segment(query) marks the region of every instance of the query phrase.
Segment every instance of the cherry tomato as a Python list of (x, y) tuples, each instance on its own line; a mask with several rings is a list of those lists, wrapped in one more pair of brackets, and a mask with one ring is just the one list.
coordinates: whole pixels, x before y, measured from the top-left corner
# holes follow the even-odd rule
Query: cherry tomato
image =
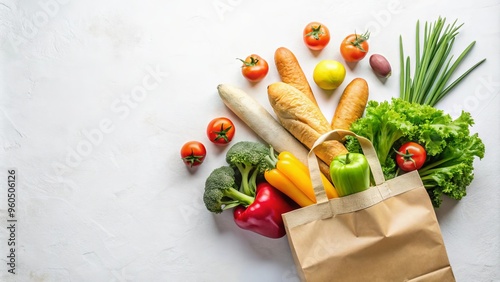
[(369, 50), (369, 45), (367, 41), (369, 38), (369, 32), (362, 34), (352, 34), (347, 36), (342, 42), (340, 47), (340, 51), (342, 56), (346, 62), (357, 62), (363, 59), (367, 54)]
[(414, 142), (408, 142), (403, 144), (397, 152), (396, 158), (396, 162), (401, 170), (406, 171), (406, 172), (420, 169), (424, 164), (426, 160), (427, 156), (425, 148), (419, 144)]
[(235, 127), (233, 122), (229, 119), (225, 117), (219, 117), (214, 119), (208, 124), (206, 133), (210, 141), (216, 144), (226, 144), (232, 141), (235, 133)]
[(182, 146), (181, 151), (181, 157), (184, 162), (187, 166), (192, 167), (198, 166), (202, 164), (206, 156), (206, 149), (204, 145), (200, 142), (198, 141), (189, 141)]
[(258, 82), (262, 80), (267, 74), (269, 70), (268, 62), (259, 56), (259, 55), (253, 54), (249, 56), (244, 60), (238, 59), (243, 63), (241, 71), (244, 77), (251, 82)]
[(330, 40), (330, 33), (328, 28), (324, 25), (318, 22), (312, 22), (307, 24), (303, 32), (303, 38), (304, 42), (309, 49), (314, 50), (320, 50), (324, 49)]

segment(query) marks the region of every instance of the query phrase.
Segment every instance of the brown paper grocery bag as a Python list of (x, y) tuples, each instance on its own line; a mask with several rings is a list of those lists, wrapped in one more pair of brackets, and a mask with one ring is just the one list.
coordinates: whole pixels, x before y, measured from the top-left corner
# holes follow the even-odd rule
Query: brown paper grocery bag
[[(351, 281), (455, 281), (433, 206), (419, 176), (416, 171), (385, 181), (376, 153), (370, 141), (349, 131), (335, 130), (320, 137), (314, 145), (309, 154), (309, 166), (317, 203), (288, 213), (283, 215), (289, 243), (299, 275), (303, 281), (340, 281), (344, 282)], [(375, 184), (367, 190), (347, 196), (328, 200), (321, 181), (318, 163), (312, 151), (316, 146), (327, 140), (342, 140), (345, 135), (352, 135), (358, 139), (369, 162)]]

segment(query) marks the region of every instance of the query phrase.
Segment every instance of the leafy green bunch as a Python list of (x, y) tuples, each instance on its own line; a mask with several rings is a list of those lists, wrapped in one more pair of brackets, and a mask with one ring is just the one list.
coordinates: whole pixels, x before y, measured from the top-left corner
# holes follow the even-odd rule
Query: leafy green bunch
[[(466, 195), (466, 188), (473, 179), (473, 162), (475, 157), (484, 158), (485, 147), (477, 133), (471, 134), (470, 129), (474, 122), (470, 114), (463, 111), (459, 117), (454, 119), (443, 111), (430, 106), (406, 101), (400, 98), (392, 98), (392, 100), (383, 102), (369, 101), (364, 116), (352, 124), (351, 130), (357, 134), (368, 138), (373, 144), (382, 167), (386, 179), (394, 178), (398, 172), (395, 160), (395, 151), (404, 143), (411, 141), (421, 144), (427, 150), (427, 160), (419, 173), (435, 207), (439, 207), (442, 202), (442, 194), (446, 195), (454, 199), (459, 200)], [(349, 152), (362, 152), (358, 142), (353, 138), (348, 138), (346, 145)]]

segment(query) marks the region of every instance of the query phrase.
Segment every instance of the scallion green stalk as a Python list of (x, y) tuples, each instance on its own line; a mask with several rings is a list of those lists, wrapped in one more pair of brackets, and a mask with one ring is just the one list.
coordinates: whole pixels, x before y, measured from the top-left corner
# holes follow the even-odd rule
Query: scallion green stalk
[(451, 77), (475, 44), (474, 40), (460, 55), (455, 61), (453, 61), (452, 48), (459, 31), (463, 24), (458, 25), (456, 20), (451, 24), (446, 24), (446, 19), (440, 17), (433, 23), (426, 22), (424, 28), (423, 42), (421, 46), (420, 29), (420, 22), (417, 20), (416, 29), (416, 40), (415, 61), (413, 73), (411, 73), (411, 60), (409, 55), (405, 59), (402, 35), (400, 38), (400, 98), (406, 101), (427, 105), (434, 106), (469, 74), (476, 68), (483, 63), (486, 59), (480, 61), (471, 67), (451, 83), (448, 83)]

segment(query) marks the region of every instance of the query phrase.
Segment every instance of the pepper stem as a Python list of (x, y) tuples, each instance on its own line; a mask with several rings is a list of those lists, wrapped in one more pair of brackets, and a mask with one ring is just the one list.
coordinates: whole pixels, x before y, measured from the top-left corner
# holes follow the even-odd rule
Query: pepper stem
[(347, 152), (346, 157), (345, 163), (348, 164), (352, 161), (349, 159), (349, 152), (348, 154)]

